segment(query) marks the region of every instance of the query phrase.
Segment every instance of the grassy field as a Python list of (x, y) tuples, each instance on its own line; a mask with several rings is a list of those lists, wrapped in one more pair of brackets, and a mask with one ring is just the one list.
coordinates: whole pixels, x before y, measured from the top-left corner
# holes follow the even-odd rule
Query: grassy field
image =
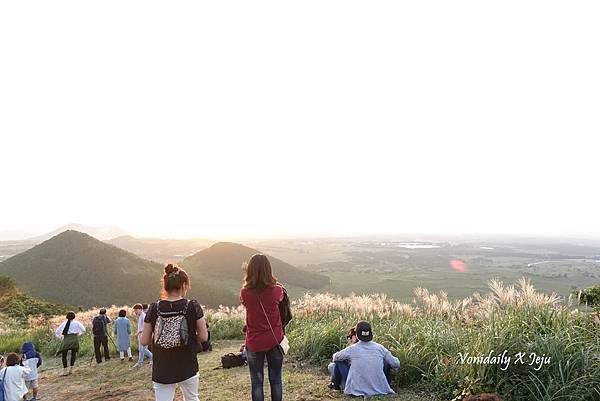
[[(414, 390), (436, 395), (439, 401), (459, 401), (466, 395), (484, 392), (497, 392), (508, 401), (600, 401), (600, 316), (586, 308), (567, 303), (558, 295), (537, 292), (528, 280), (522, 279), (514, 286), (495, 281), (490, 282), (488, 291), (484, 294), (457, 300), (451, 300), (445, 292), (434, 293), (422, 288), (415, 289), (412, 303), (403, 303), (381, 294), (343, 297), (330, 294), (306, 295), (293, 303), (294, 318), (286, 330), (293, 351), (285, 366), (286, 400), (310, 400), (333, 399), (342, 397), (326, 389), (327, 379), (324, 368), (333, 353), (345, 346), (345, 332), (362, 319), (370, 320), (374, 328), (374, 340), (386, 346), (401, 362), (401, 367), (394, 380), (394, 389), (402, 389), (396, 399), (433, 399), (432, 395), (416, 397)], [(243, 307), (224, 307), (217, 310), (206, 310), (213, 338), (219, 345), (214, 353), (202, 356), (203, 393), (206, 400), (245, 399), (248, 395), (248, 377), (245, 369), (230, 371), (213, 370), (221, 354), (236, 350), (243, 341), (241, 329), (244, 323)], [(88, 399), (144, 399), (149, 396), (150, 386), (148, 376), (115, 362), (107, 366), (89, 367), (80, 364), (81, 375), (73, 377), (73, 386), (63, 386), (65, 379), (57, 377), (58, 371), (49, 370), (44, 380), (48, 380), (48, 388), (65, 398), (60, 392), (69, 391), (81, 392), (80, 398), (99, 391), (93, 384), (100, 378), (107, 377), (104, 397)], [(53, 355), (59, 342), (49, 334), (65, 317), (33, 318), (25, 325), (22, 321), (0, 315), (0, 353), (18, 350), (24, 341), (32, 341), (45, 356)], [(498, 363), (461, 362), (461, 353), (473, 356), (498, 355), (505, 351), (514, 360), (504, 368)], [(81, 338), (81, 353), (89, 358), (92, 352), (91, 337), (88, 333)], [(97, 311), (79, 312), (78, 319), (89, 324)], [(540, 366), (527, 364), (533, 357), (548, 357)], [(517, 363), (517, 353), (526, 355), (525, 362)], [(113, 319), (119, 308), (113, 306), (108, 313)], [(117, 390), (127, 392), (129, 398), (120, 398)], [(55, 367), (58, 362), (54, 359), (43, 367)]]
[[(154, 401), (151, 379), (151, 366), (147, 361), (141, 369), (134, 368), (131, 362), (122, 363), (115, 357), (109, 362), (98, 365), (94, 362), (90, 363), (90, 357), (80, 359), (73, 374), (67, 377), (59, 376), (61, 370), (58, 358), (51, 359), (45, 363), (40, 375), (41, 400), (116, 401)], [(201, 382), (200, 391), (200, 401), (251, 401), (248, 367), (242, 367), (225, 370), (216, 368), (220, 365), (220, 356), (229, 352), (236, 352), (239, 348), (241, 341), (217, 341), (213, 352), (201, 354), (199, 358)], [(344, 399), (343, 394), (328, 389), (329, 378), (324, 369), (288, 359), (284, 363), (283, 383), (285, 400), (296, 401), (339, 400)], [(370, 400), (411, 401), (426, 401), (436, 399), (421, 392), (409, 390), (402, 390), (395, 396), (382, 398), (377, 396)], [(268, 395), (268, 382), (266, 378), (265, 390)], [(180, 392), (175, 400), (182, 400)]]

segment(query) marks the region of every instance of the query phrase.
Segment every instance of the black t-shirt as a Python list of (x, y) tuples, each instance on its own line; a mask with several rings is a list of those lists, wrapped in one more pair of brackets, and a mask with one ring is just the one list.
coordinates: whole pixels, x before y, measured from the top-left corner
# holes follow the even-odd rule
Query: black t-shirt
[[(195, 300), (190, 300), (187, 309), (186, 315), (189, 333), (189, 340), (186, 346), (169, 349), (165, 349), (158, 347), (153, 348), (152, 380), (157, 383), (168, 384), (177, 383), (188, 379), (196, 375), (199, 369), (196, 355), (198, 347), (196, 325), (196, 321), (204, 317), (204, 313), (199, 303)], [(161, 312), (168, 312), (183, 311), (187, 301), (185, 298), (174, 302), (164, 300), (160, 301), (159, 306)], [(152, 303), (149, 308), (144, 321), (152, 325), (153, 330), (158, 317), (157, 308), (157, 303)]]

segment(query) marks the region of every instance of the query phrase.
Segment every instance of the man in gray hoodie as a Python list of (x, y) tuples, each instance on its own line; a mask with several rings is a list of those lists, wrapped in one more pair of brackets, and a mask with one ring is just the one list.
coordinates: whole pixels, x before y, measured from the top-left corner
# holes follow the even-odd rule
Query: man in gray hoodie
[(391, 388), (384, 372), (384, 367), (392, 368), (400, 368), (400, 361), (395, 357), (383, 346), (373, 341), (373, 333), (370, 323), (361, 320), (356, 327), (356, 334), (359, 341), (334, 354), (333, 359), (334, 362), (348, 361), (350, 367), (343, 392), (348, 395), (359, 396), (370, 396), (390, 394), (396, 393)]

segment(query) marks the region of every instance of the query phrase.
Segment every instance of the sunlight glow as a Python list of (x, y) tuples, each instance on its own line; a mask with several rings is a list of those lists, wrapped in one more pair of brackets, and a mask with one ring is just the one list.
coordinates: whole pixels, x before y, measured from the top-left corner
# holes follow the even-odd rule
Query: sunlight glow
[(383, 233), (499, 233), (600, 236), (597, 135), (600, 130), (600, 52), (594, 51), (600, 31), (598, 2), (385, 2), (367, 4), (355, 1), (165, 3), (153, 1), (107, 2), (3, 2), (0, 6), (0, 33), (4, 63), (0, 63), (0, 169), (1, 173), (0, 228), (46, 231), (70, 222), (94, 225), (116, 224), (138, 235), (187, 236), (345, 235)]

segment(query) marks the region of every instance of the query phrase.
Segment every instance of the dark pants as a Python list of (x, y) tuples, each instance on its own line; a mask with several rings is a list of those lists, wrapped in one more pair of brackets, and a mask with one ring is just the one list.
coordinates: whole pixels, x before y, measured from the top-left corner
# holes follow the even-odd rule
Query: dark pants
[[(69, 350), (63, 350), (62, 353), (62, 359), (63, 367), (66, 368), (67, 368), (67, 355), (69, 351)], [(71, 352), (70, 365), (70, 366), (74, 366), (76, 359), (77, 351), (76, 351), (72, 349), (70, 351)]]
[(282, 401), (282, 375), (283, 355), (277, 346), (268, 351), (262, 352), (253, 352), (247, 349), (247, 360), (250, 372), (252, 388), (252, 401), (264, 401), (263, 383), (264, 379), (264, 362), (266, 357), (268, 365), (268, 373), (271, 392), (271, 401)]
[[(332, 385), (334, 389), (341, 390), (345, 390), (340, 386), (346, 382), (347, 378), (350, 368), (350, 363), (347, 361), (340, 361), (335, 363), (333, 374), (331, 380)], [(384, 373), (388, 382), (391, 387), (392, 377), (392, 370), (389, 365), (384, 365)]]
[(101, 345), (103, 348), (105, 361), (110, 359), (108, 344), (108, 336), (102, 336), (94, 335), (94, 351), (97, 364), (102, 362)]

